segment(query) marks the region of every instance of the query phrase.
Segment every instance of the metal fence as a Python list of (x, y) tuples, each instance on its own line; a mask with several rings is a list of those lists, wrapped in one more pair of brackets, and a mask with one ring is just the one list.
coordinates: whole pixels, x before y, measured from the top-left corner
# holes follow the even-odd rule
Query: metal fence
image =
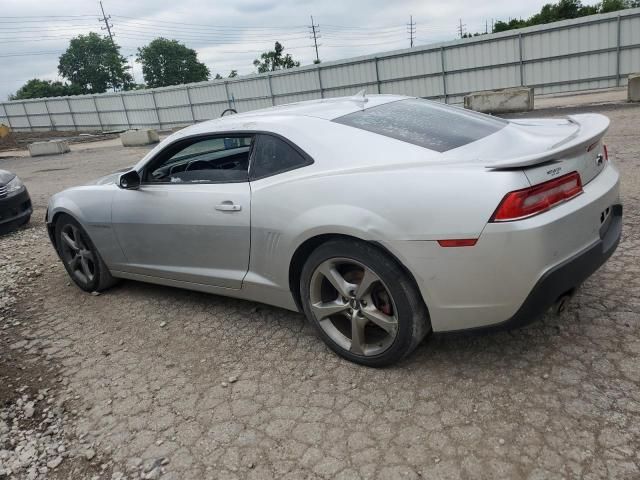
[(624, 86), (629, 73), (640, 71), (640, 8), (636, 8), (545, 25), (326, 63), (277, 72), (177, 86), (136, 91), (6, 102), (0, 104), (0, 123), (8, 124), (15, 130), (110, 130), (132, 128), (168, 128), (216, 118), (227, 108), (235, 108), (238, 112), (305, 100), (350, 95), (365, 87), (369, 93), (397, 93), (439, 100), (448, 103), (461, 103), (465, 94), (474, 91), (521, 86), (534, 87), (536, 94)]

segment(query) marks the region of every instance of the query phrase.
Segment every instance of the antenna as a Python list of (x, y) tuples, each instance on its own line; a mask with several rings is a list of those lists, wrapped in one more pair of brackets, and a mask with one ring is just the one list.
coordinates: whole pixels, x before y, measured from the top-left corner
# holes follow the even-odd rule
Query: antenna
[(351, 97), (350, 98), (351, 101), (358, 102), (363, 104), (368, 102), (368, 98), (366, 96), (366, 89), (359, 90), (356, 94)]

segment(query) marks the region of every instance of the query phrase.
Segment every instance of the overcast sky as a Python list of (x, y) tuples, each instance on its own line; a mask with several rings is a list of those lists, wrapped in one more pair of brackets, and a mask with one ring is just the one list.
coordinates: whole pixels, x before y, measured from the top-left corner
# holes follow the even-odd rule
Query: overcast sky
[[(137, 83), (143, 82), (140, 65), (133, 61), (138, 48), (158, 36), (176, 39), (197, 50), (199, 58), (213, 72), (227, 76), (231, 69), (237, 69), (241, 75), (255, 72), (252, 62), (260, 53), (273, 47), (274, 41), (279, 40), (292, 55), (304, 65), (312, 62), (316, 54), (308, 30), (311, 14), (320, 31), (319, 48), (321, 60), (327, 61), (409, 47), (407, 24), (411, 14), (416, 24), (416, 46), (457, 38), (459, 18), (469, 32), (483, 31), (492, 20), (531, 16), (550, 0), (445, 0), (179, 0), (103, 0), (104, 7), (123, 55), (128, 57)], [(28, 0), (3, 0), (0, 15), (0, 39), (4, 48), (0, 51), (0, 100), (4, 100), (30, 78), (60, 79), (57, 72), (58, 58), (74, 35), (95, 31), (101, 33), (99, 1), (87, 0), (66, 0), (59, 2)]]

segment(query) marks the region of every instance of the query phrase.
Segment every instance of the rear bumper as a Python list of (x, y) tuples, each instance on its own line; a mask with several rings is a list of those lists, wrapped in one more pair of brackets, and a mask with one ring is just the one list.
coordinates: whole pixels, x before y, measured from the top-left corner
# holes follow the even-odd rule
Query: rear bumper
[(0, 233), (3, 233), (23, 224), (27, 221), (32, 213), (32, 206), (29, 194), (25, 187), (22, 192), (0, 199)]
[(412, 273), (428, 307), (433, 331), (441, 332), (512, 327), (523, 324), (543, 312), (562, 295), (580, 285), (614, 250), (619, 237), (620, 219), (619, 176), (616, 169), (609, 164), (596, 178), (584, 186), (584, 193), (539, 215), (519, 221), (488, 223), (473, 247), (441, 248), (436, 241), (395, 241), (389, 248)]
[(515, 315), (503, 322), (489, 326), (466, 330), (480, 330), (484, 331), (509, 330), (522, 327), (530, 323), (546, 312), (560, 297), (572, 292), (576, 289), (601, 266), (606, 262), (616, 249), (620, 240), (622, 229), (622, 205), (613, 205), (610, 219), (603, 225), (600, 234), (600, 239), (583, 251), (561, 263), (545, 273), (539, 280)]

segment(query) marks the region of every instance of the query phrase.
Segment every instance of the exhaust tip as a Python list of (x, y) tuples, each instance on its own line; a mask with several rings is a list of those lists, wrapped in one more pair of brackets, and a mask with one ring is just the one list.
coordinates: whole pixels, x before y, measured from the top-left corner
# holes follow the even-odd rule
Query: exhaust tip
[(574, 290), (570, 290), (559, 297), (552, 306), (552, 310), (555, 315), (562, 315), (567, 309), (567, 307), (574, 294)]

